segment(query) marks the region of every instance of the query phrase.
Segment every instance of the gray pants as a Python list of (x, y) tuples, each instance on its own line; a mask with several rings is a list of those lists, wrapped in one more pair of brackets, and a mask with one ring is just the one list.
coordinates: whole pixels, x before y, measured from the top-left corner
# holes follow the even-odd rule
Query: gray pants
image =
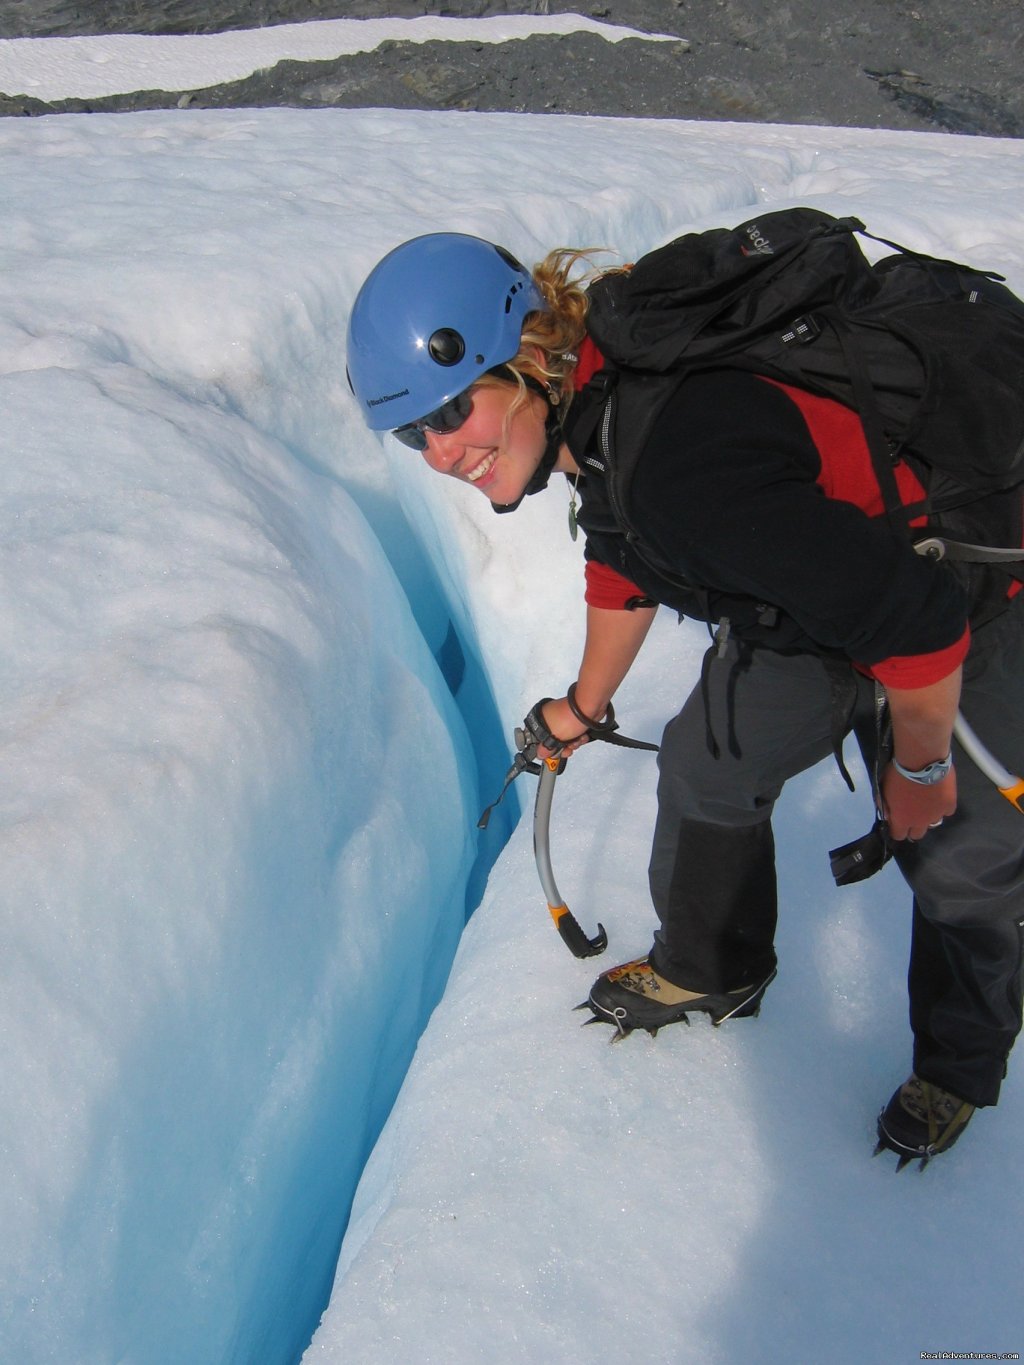
[[(785, 781), (830, 754), (835, 706), (829, 675), (819, 658), (732, 646), (706, 670), (705, 694), (698, 687), (666, 730), (659, 759), (659, 811), (650, 866), (650, 886), (660, 924), (652, 951), (653, 964), (665, 977), (688, 989), (720, 992), (761, 981), (773, 970), (777, 904), (771, 814)], [(996, 1104), (1010, 1049), (1021, 1027), (1024, 950), (1024, 819), (955, 745), (959, 799), (957, 813), (918, 844), (901, 844), (895, 858), (914, 895), (909, 994), (916, 1074), (978, 1105)], [(1012, 609), (977, 633), (965, 669), (962, 711), (981, 739), (1012, 772), (1024, 773), (1024, 610), (1019, 599)], [(874, 765), (874, 685), (855, 675), (855, 700), (850, 722), (871, 771)], [(719, 744), (716, 758), (708, 747), (708, 726)]]

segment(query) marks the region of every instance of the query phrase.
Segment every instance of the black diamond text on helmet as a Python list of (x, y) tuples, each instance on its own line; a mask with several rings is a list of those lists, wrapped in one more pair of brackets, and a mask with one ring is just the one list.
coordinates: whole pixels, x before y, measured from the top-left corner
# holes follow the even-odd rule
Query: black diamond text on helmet
[(388, 402), (394, 401), (407, 395), (409, 390), (406, 388), (394, 393), (387, 394), (377, 397), (367, 399), (367, 407), (373, 408)]

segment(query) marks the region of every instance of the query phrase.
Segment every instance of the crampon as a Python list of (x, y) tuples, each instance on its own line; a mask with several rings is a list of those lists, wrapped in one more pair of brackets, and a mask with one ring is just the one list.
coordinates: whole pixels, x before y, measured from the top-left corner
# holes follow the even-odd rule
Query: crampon
[(605, 1023), (613, 1025), (615, 1032), (610, 1041), (619, 1042), (639, 1027), (654, 1037), (662, 1026), (678, 1022), (690, 1023), (690, 1013), (706, 1013), (716, 1027), (730, 1018), (752, 1017), (759, 1013), (762, 997), (776, 974), (775, 970), (759, 984), (726, 993), (698, 994), (675, 987), (655, 972), (646, 957), (618, 966), (601, 975), (594, 984), (587, 999), (575, 1008), (591, 1010), (592, 1016), (584, 1024)]
[(974, 1105), (937, 1086), (912, 1076), (897, 1090), (879, 1116), (877, 1126), (878, 1141), (873, 1155), (877, 1156), (884, 1151), (893, 1151), (898, 1157), (896, 1172), (902, 1171), (911, 1161), (919, 1160), (922, 1172), (933, 1157), (949, 1149), (958, 1139), (974, 1113)]

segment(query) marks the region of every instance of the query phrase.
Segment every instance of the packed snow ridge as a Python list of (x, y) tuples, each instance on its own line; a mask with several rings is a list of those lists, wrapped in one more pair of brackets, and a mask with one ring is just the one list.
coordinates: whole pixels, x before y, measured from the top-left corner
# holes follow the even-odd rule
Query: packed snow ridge
[[(796, 787), (778, 815), (784, 874), (783, 969), (760, 1021), (742, 1030), (689, 1029), (608, 1049), (570, 1013), (595, 971), (566, 954), (541, 903), (524, 820), (493, 867), (481, 906), (462, 929), (517, 811), (507, 798), (482, 845), (474, 823), (508, 766), (510, 729), (534, 700), (573, 679), (582, 633), (580, 546), (568, 540), (561, 489), (498, 519), (475, 490), (447, 488), (409, 452), (364, 431), (344, 379), (345, 320), (358, 283), (384, 251), (413, 232), (456, 228), (500, 240), (527, 260), (560, 243), (610, 247), (627, 259), (676, 233), (798, 201), (862, 216), (876, 231), (1001, 270), (1024, 289), (1022, 144), (908, 135), (594, 120), (321, 110), (61, 117), (0, 123), (6, 210), (0, 281), (0, 405), (4, 414), (0, 555), (5, 652), (0, 728), (4, 746), (0, 1180), (0, 1357), (20, 1363), (216, 1365), (311, 1361), (538, 1362), (572, 1355), (622, 1360), (898, 1359), (927, 1348), (1014, 1348), (1019, 1080), (965, 1143), (917, 1183), (868, 1161), (873, 1112), (907, 1065), (902, 990), (908, 906), (892, 878), (839, 894), (829, 886), (825, 849), (866, 829), (871, 813), (823, 769)], [(652, 759), (595, 745), (572, 760), (556, 795), (555, 863), (583, 926), (605, 921), (617, 960), (646, 948), (650, 925), (643, 877), (655, 779)], [(703, 636), (663, 619), (619, 700), (624, 729), (654, 739), (696, 676)], [(317, 1334), (358, 1180), (419, 1041), (419, 1051), (357, 1195), (332, 1302)]]

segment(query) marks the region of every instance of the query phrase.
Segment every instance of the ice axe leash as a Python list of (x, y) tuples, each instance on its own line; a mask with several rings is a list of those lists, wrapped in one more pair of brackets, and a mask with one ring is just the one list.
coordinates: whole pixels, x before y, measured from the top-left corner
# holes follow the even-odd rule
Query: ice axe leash
[[(607, 947), (607, 934), (602, 924), (598, 923), (598, 934), (588, 937), (563, 900), (554, 877), (550, 854), (550, 814), (556, 778), (568, 761), (560, 755), (565, 743), (551, 734), (543, 718), (543, 708), (552, 698), (543, 698), (534, 705), (514, 734), (517, 752), (498, 797), (481, 815), (477, 827), (485, 828), (492, 810), (503, 798), (510, 784), (524, 771), (540, 776), (534, 810), (533, 838), (534, 852), (539, 876), (551, 916), (564, 943), (577, 958), (599, 955)], [(603, 721), (596, 721), (582, 713), (575, 704), (575, 684), (569, 688), (567, 699), (574, 714), (585, 727), (588, 738), (631, 748), (657, 751), (657, 745), (619, 735), (611, 703)], [(552, 756), (538, 759), (538, 747), (546, 748)]]

